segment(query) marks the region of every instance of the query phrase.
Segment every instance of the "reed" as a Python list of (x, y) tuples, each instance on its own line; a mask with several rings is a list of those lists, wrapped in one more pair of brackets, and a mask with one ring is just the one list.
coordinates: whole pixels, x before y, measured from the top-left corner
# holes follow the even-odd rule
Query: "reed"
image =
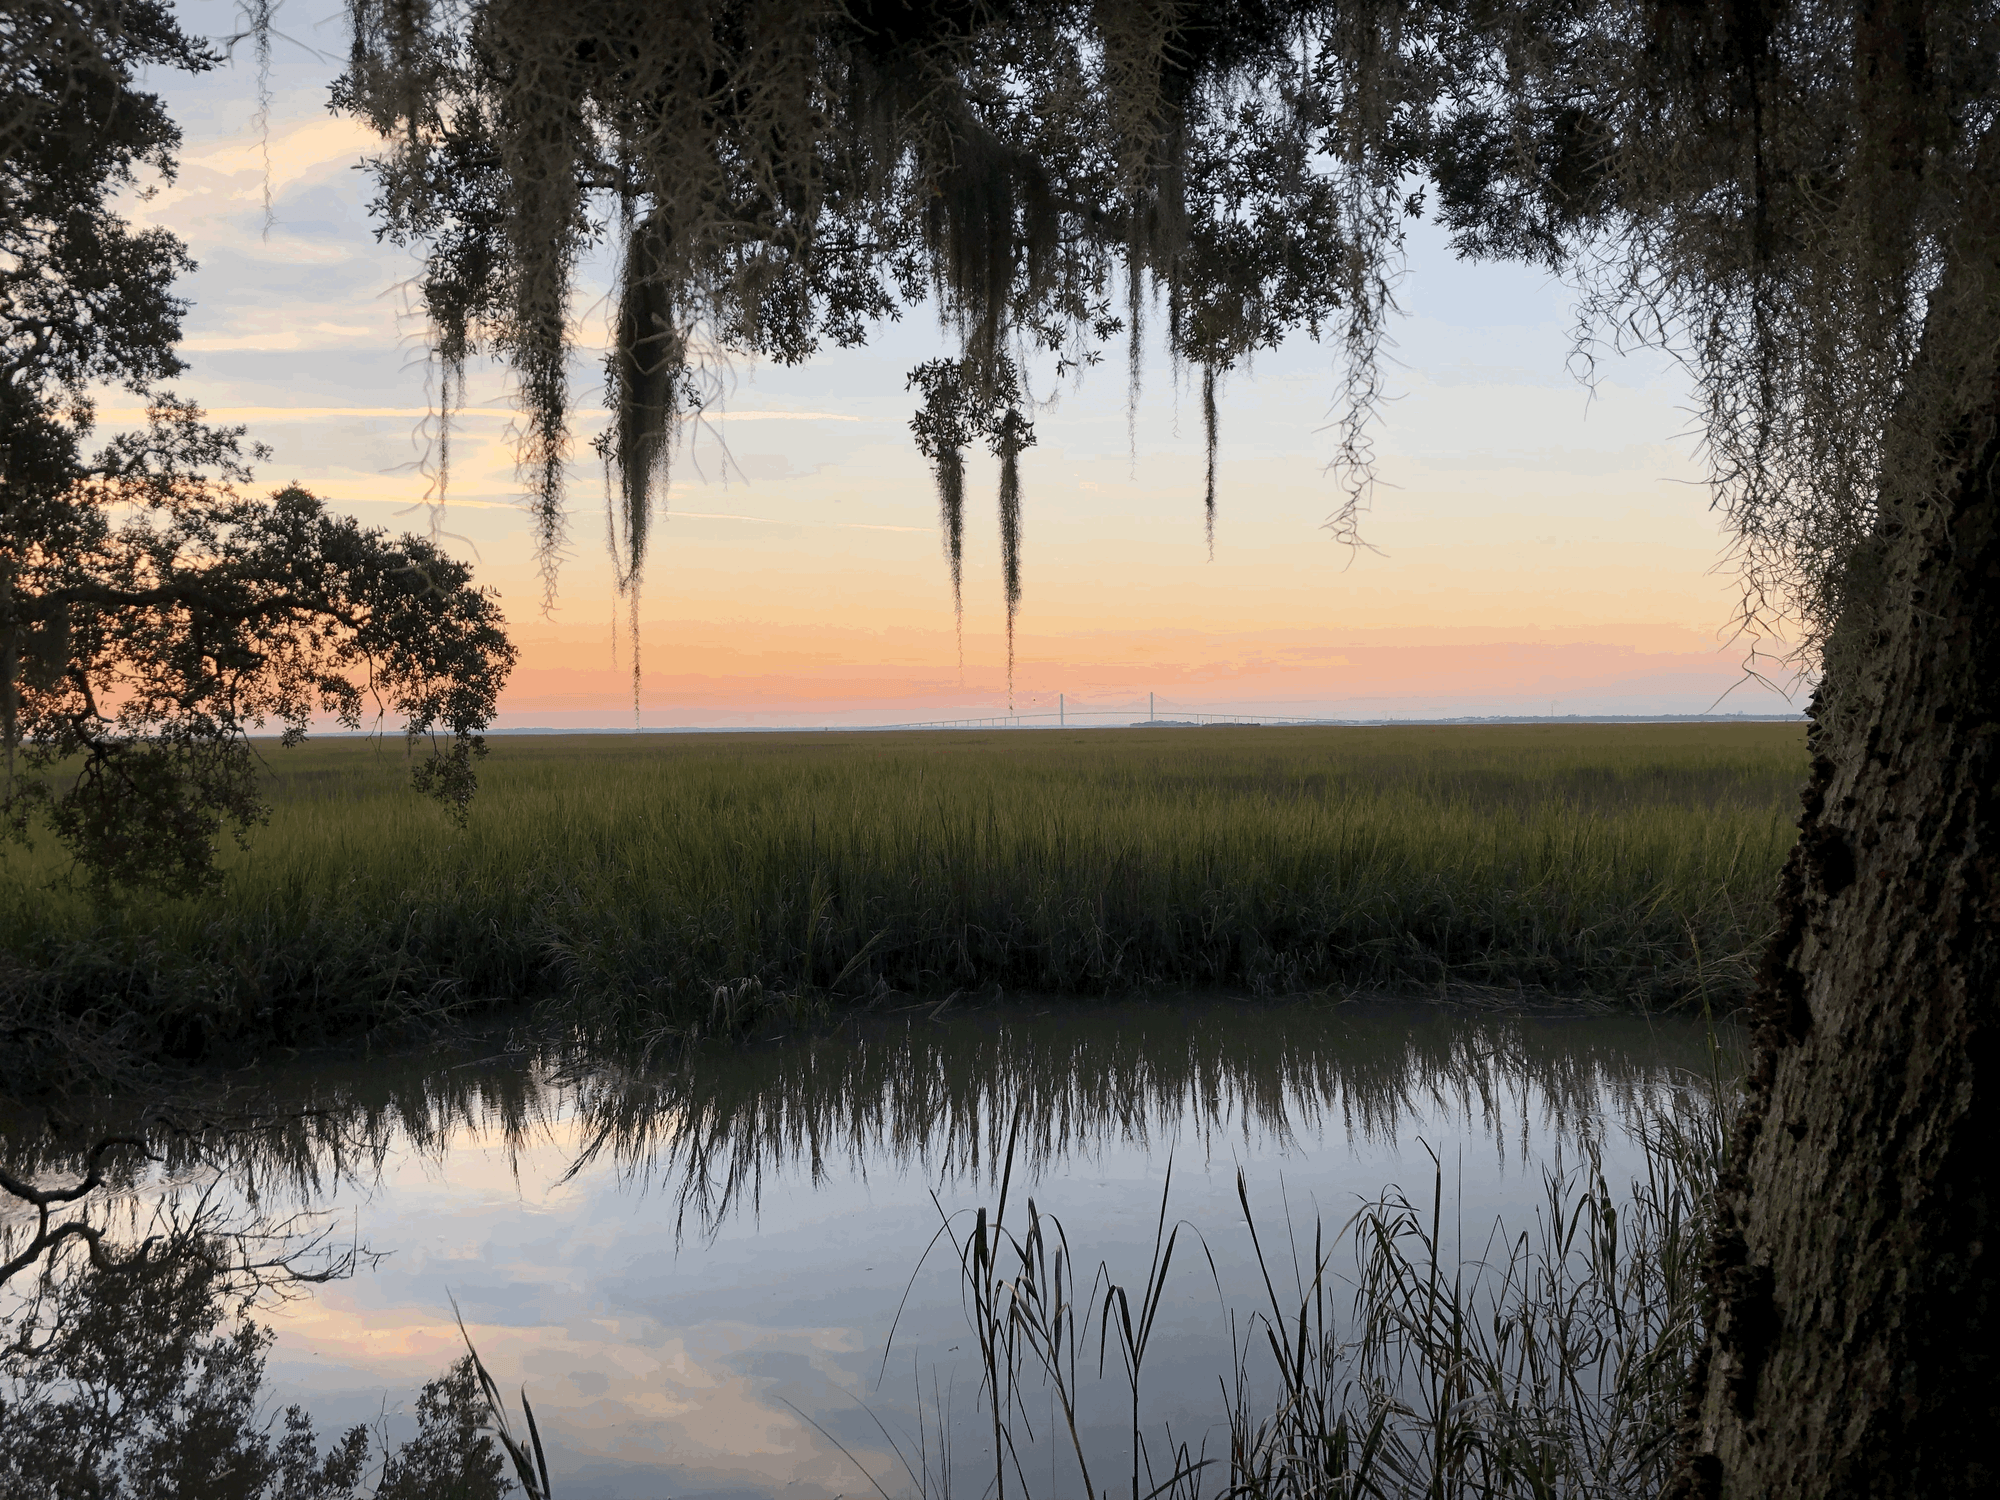
[(92, 906), (48, 844), (0, 863), (0, 1000), (54, 1019), (19, 1045), (83, 1059), (105, 1033), (176, 1056), (306, 1043), (507, 1001), (540, 1000), (587, 1035), (659, 1042), (786, 1022), (888, 992), (941, 999), (990, 987), (1082, 996), (1174, 986), (1248, 991), (1518, 989), (1656, 1005), (1737, 998), (1769, 922), (1768, 891), (1791, 840), (1805, 745), (1792, 725), (515, 738), (497, 741), (463, 829), (408, 791), (396, 747), (348, 740), (268, 752), (272, 814), (209, 897)]
[[(1435, 1158), (1428, 1200), (1391, 1189), (1332, 1230), (1315, 1218), (1304, 1258), (1296, 1225), (1285, 1225), (1290, 1264), (1279, 1262), (1259, 1230), (1240, 1171), (1238, 1193), (1267, 1301), (1239, 1325), (1219, 1423), (1229, 1435), (1225, 1454), (1147, 1429), (1141, 1378), (1153, 1323), (1187, 1225), (1169, 1225), (1170, 1179), (1164, 1187), (1152, 1254), (1141, 1282), (1127, 1288), (1101, 1262), (1087, 1284), (1060, 1221), (1028, 1202), (1024, 1220), (1008, 1225), (1006, 1174), (995, 1210), (979, 1209), (963, 1239), (947, 1222), (985, 1372), (980, 1394), (993, 1425), (992, 1471), (979, 1482), (983, 1494), (1033, 1496), (1030, 1413), (1049, 1395), (1059, 1431), (1044, 1436), (1072, 1457), (1068, 1480), (1050, 1472), (1051, 1493), (1137, 1500), (1345, 1500), (1362, 1498), (1644, 1500), (1665, 1491), (1683, 1380), (1702, 1333), (1699, 1267), (1726, 1133), (1719, 1099), (1686, 1092), (1639, 1124), (1644, 1175), (1614, 1193), (1590, 1136), (1575, 1160), (1548, 1166), (1531, 1226), (1497, 1224), (1472, 1255), (1450, 1245), (1444, 1171)], [(1126, 1416), (1117, 1452), (1092, 1451), (1082, 1408), (1116, 1404)], [(928, 1500), (951, 1494), (947, 1475), (897, 1447), (911, 1490)], [(1105, 1350), (1116, 1350), (1116, 1376), (1105, 1380)], [(1128, 1472), (1104, 1482), (1121, 1454)]]

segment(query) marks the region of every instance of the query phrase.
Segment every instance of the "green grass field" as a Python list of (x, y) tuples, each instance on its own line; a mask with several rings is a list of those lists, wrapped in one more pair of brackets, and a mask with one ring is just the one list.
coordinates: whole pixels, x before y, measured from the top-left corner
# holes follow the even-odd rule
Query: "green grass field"
[(268, 753), (273, 814), (212, 896), (187, 901), (141, 897), (108, 915), (59, 883), (64, 864), (47, 848), (0, 862), (9, 987), (64, 1011), (123, 1016), (169, 1054), (314, 1041), (445, 1006), (544, 1000), (583, 1029), (675, 1035), (749, 1023), (760, 1010), (898, 993), (938, 997), (992, 985), (1067, 995), (1212, 985), (1261, 992), (1334, 986), (1391, 991), (1477, 985), (1658, 1004), (1739, 998), (1768, 923), (1773, 877), (1790, 843), (1806, 758), (1802, 727), (1734, 725), (542, 737), (496, 738), (465, 828), (408, 790), (400, 741), (330, 740)]

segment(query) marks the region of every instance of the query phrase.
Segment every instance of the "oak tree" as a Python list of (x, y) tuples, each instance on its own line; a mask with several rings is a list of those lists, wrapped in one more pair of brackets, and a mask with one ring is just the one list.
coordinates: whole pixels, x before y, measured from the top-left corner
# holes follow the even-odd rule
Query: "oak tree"
[[(474, 787), (473, 765), (513, 656), (493, 597), (473, 586), (468, 568), (427, 540), (361, 527), (294, 486), (262, 499), (241, 493), (257, 450), (160, 385), (183, 368), (175, 350), (186, 305), (171, 288), (192, 262), (167, 231), (133, 227), (118, 198), (172, 175), (178, 132), (159, 99), (136, 83), (142, 67), (202, 71), (218, 58), (183, 33), (163, 0), (23, 0), (0, 11), (0, 736), (6, 760), (0, 829), (17, 839), (52, 833), (100, 891), (141, 884), (188, 891), (214, 880), (216, 836), (231, 823), (239, 836), (264, 813), (250, 731), (275, 722), (291, 744), (323, 713), (352, 729), (386, 711), (432, 748), (415, 766), (416, 785), (461, 810)], [(147, 404), (147, 421), (88, 452), (99, 392), (119, 388)]]
[(1693, 376), (1717, 501), (1734, 527), (1747, 631), (1788, 634), (1817, 680), (1811, 782), (1760, 985), (1748, 1098), (1721, 1200), (1708, 1343), (1693, 1376), (1679, 1485), (1692, 1496), (1969, 1495), (1992, 1488), (1996, 1086), (2000, 914), (2000, 7), (1984, 0), (744, 0), (666, 6), (649, 0), (354, 0), (352, 61), (336, 97), (382, 132), (378, 208), (385, 231), (426, 249), (425, 295), (445, 363), (495, 353), (520, 377), (533, 513), (553, 560), (571, 435), (569, 290), (583, 253), (608, 242), (621, 266), (606, 372), (621, 565), (636, 581), (660, 475), (721, 351), (800, 361), (928, 298), (958, 353), (914, 371), (916, 441), (934, 466), (954, 582), (964, 509), (962, 452), (984, 441), (998, 456), (1009, 617), (1019, 599), (1022, 456), (1032, 435), (1031, 368), (1090, 362), (1121, 335), (1137, 364), (1144, 319), (1201, 378), (1213, 454), (1218, 376), (1299, 328), (1339, 342), (1345, 465), (1334, 530), (1350, 537), (1364, 490), (1376, 353), (1403, 224), (1433, 214), (1465, 255), (1527, 258), (1571, 275), (1599, 338), (1670, 348)]

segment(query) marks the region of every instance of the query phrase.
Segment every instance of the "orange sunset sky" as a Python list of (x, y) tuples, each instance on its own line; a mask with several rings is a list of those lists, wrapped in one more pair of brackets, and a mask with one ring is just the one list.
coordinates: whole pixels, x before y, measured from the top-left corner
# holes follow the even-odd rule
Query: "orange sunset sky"
[[(1590, 389), (1571, 374), (1568, 293), (1541, 273), (1457, 264), (1432, 230), (1413, 232), (1378, 447), (1380, 484), (1365, 533), (1374, 550), (1349, 554), (1320, 527), (1338, 500), (1328, 474), (1334, 355), (1301, 339), (1231, 376), (1223, 389), (1220, 511), (1211, 561), (1202, 532), (1199, 402), (1156, 357), (1128, 431), (1122, 349), (1075, 387), (1036, 377), (1038, 445), (1024, 457), (1025, 596), (1016, 639), (1015, 709), (1128, 716), (1153, 692), (1168, 711), (1314, 716), (1792, 712), (1798, 704), (1745, 677), (1746, 645), (1727, 639), (1736, 590), (1695, 457), (1686, 380), (1658, 356), (1604, 360)], [(945, 347), (931, 308), (915, 308), (871, 345), (790, 370), (739, 360), (728, 402), (681, 452), (642, 593), (640, 720), (646, 727), (893, 723), (1006, 713), (1006, 652), (990, 469), (972, 468), (961, 661), (929, 474), (910, 443), (904, 371)], [(197, 258), (180, 390), (274, 449), (260, 481), (300, 483), (375, 525), (428, 530), (424, 455), (431, 370), (409, 301), (410, 254), (374, 241), (358, 161), (370, 138), (324, 106), (344, 45), (342, 8), (322, 1), (280, 9), (268, 147), (271, 224), (250, 53), (203, 79), (155, 78), (187, 130), (180, 177), (131, 213), (179, 232)], [(547, 609), (512, 466), (505, 372), (475, 371), (468, 411), (454, 434), (451, 499), (435, 524), (501, 596), (522, 661), (503, 699), (500, 727), (632, 726), (631, 642), (615, 629), (601, 474), (587, 444), (602, 414), (580, 415), (558, 595)], [(596, 266), (577, 302), (576, 400), (594, 407), (606, 313)], [(192, 30), (224, 37), (239, 25), (233, 4), (182, 4)], [(132, 414), (108, 397), (107, 424)]]

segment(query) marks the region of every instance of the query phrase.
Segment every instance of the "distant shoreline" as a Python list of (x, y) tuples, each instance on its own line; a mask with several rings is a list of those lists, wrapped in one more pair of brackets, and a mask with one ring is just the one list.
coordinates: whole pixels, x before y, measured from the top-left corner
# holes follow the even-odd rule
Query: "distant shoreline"
[[(512, 726), (484, 730), (489, 737), (543, 735), (635, 735), (938, 732), (1002, 729), (1044, 730), (1069, 729), (1311, 727), (1344, 728), (1486, 726), (1655, 725), (1685, 724), (1700, 725), (1808, 723), (1806, 714), (1481, 716), (1449, 718), (1360, 717), (1311, 719), (1280, 716), (1217, 718), (1212, 722), (1185, 719), (1134, 721), (1114, 713), (1104, 713), (1101, 722), (1077, 722), (1081, 715), (1072, 710), (1070, 723), (1044, 722), (1041, 716), (997, 716), (985, 721), (914, 722), (882, 724), (654, 726)], [(386, 730), (313, 730), (312, 738), (353, 738), (396, 733)], [(254, 739), (277, 739), (276, 735), (255, 735)]]

